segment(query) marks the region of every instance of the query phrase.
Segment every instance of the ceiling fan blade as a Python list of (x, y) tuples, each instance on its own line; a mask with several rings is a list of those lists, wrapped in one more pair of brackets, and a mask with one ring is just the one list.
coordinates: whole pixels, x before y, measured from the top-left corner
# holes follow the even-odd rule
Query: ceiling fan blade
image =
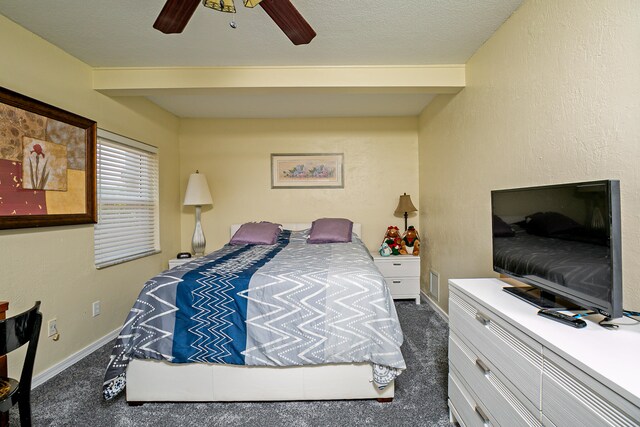
[(272, 19), (295, 45), (308, 44), (317, 34), (289, 0), (262, 0), (259, 4)]
[(162, 10), (153, 25), (154, 28), (166, 34), (177, 33), (181, 33), (184, 29), (192, 16), (200, 1), (201, 0), (167, 0)]

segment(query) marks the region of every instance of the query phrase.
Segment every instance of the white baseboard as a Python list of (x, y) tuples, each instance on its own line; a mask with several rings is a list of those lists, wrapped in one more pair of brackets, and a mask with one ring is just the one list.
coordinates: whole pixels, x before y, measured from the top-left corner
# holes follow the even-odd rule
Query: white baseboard
[(448, 324), (449, 320), (447, 313), (428, 295), (422, 290), (420, 290), (421, 298), (422, 301), (426, 301), (436, 312), (441, 317), (442, 317)]
[(32, 380), (32, 390), (65, 370), (103, 346), (110, 341), (116, 338), (122, 327), (120, 327), (75, 353), (53, 366), (34, 376)]

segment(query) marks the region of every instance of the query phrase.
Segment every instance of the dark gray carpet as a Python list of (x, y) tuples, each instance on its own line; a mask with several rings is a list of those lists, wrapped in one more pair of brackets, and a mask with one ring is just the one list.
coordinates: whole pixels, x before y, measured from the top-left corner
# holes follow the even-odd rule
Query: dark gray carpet
[[(150, 403), (137, 407), (129, 407), (122, 394), (111, 402), (102, 401), (101, 383), (113, 343), (108, 344), (49, 381), (32, 391), (33, 418), (35, 426), (284, 426), (290, 427), (375, 425), (380, 426), (448, 426), (447, 393), (446, 379), (448, 370), (447, 357), (448, 324), (426, 304), (419, 305), (407, 301), (395, 302), (405, 338), (402, 350), (408, 368), (396, 381), (395, 399), (390, 403), (379, 403), (373, 400), (339, 401), (234, 403)], [(12, 425), (19, 425), (17, 406), (11, 410), (10, 419)]]

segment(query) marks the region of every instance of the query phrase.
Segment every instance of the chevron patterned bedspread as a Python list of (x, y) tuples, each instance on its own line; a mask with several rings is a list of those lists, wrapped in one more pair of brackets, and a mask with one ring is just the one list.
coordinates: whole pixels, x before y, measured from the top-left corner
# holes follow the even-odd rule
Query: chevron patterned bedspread
[(400, 349), (403, 337), (393, 302), (384, 281), (363, 244), (355, 234), (352, 243), (330, 244), (306, 244), (307, 231), (292, 231), (284, 230), (275, 245), (228, 245), (208, 255), (162, 273), (147, 282), (130, 312), (114, 346), (103, 383), (103, 397), (109, 401), (125, 388), (127, 364), (132, 359), (158, 359), (176, 363), (200, 362), (244, 365), (283, 366), (362, 362), (372, 362), (374, 382), (382, 389), (406, 368)]

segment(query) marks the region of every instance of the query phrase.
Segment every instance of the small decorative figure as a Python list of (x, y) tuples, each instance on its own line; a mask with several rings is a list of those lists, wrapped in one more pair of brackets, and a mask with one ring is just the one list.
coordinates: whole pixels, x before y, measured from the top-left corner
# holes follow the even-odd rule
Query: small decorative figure
[(419, 235), (417, 231), (413, 226), (409, 226), (402, 239), (401, 242), (402, 249), (407, 253), (410, 253), (415, 256), (418, 256), (420, 252), (420, 240)]
[(379, 250), (380, 255), (385, 257), (391, 255), (392, 251), (388, 244), (385, 242), (383, 242)]
[(384, 236), (383, 243), (386, 243), (391, 250), (391, 255), (404, 255), (408, 253), (402, 247), (402, 239), (399, 230), (397, 226), (389, 226)]

